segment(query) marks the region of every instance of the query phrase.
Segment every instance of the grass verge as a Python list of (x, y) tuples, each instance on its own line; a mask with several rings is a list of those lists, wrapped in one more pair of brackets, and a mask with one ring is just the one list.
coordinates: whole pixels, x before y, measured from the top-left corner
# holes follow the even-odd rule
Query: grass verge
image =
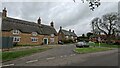
[(42, 52), (47, 50), (51, 48), (33, 48), (31, 49), (27, 49), (22, 51), (18, 51), (6, 52), (2, 52), (2, 61), (4, 61), (2, 62), (11, 60), (22, 57), (33, 54), (33, 53)]
[(112, 48), (105, 48), (101, 47), (103, 48), (95, 47), (90, 47), (88, 48), (78, 48), (74, 49), (74, 52), (81, 54), (89, 53), (96, 52), (104, 51), (108, 50), (112, 50)]
[(120, 45), (116, 45), (103, 43), (100, 43), (100, 46), (99, 43), (89, 43), (90, 46), (95, 46), (93, 47), (98, 46), (103, 47), (116, 48), (120, 48)]

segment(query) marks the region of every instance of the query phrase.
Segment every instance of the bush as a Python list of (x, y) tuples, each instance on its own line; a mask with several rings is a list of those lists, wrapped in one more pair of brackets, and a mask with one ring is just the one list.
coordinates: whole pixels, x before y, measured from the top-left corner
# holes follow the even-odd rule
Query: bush
[(13, 43), (13, 47), (17, 46), (18, 44), (19, 43), (15, 42)]
[(120, 42), (115, 42), (114, 45), (120, 45)]
[(67, 43), (74, 43), (74, 41), (70, 39), (68, 40), (66, 40), (62, 41), (66, 44)]
[(39, 46), (37, 45), (26, 44), (23, 44), (13, 43), (14, 48), (15, 47), (24, 46)]

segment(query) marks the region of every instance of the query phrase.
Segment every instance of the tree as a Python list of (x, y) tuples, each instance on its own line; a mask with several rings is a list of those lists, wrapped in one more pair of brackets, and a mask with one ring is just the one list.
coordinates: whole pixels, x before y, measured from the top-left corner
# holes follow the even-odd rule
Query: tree
[[(100, 4), (100, 0), (86, 0), (89, 4), (89, 6), (90, 10), (94, 11), (95, 8), (100, 6), (101, 2)], [(84, 0), (80, 0), (84, 3), (86, 1)], [(75, 2), (76, 2), (76, 0), (72, 0)]]
[[(92, 28), (95, 31), (95, 29), (98, 29), (100, 32), (104, 33), (110, 39), (111, 36), (113, 36), (115, 34), (115, 31), (119, 30), (119, 27), (118, 24), (120, 23), (118, 19), (119, 18), (118, 13), (114, 12), (114, 13), (109, 13), (102, 16), (101, 18), (99, 18), (97, 17), (97, 18), (95, 18), (92, 20), (92, 27), (94, 27)], [(118, 23), (119, 22), (119, 23)]]
[(85, 36), (85, 34), (82, 34), (83, 39)]
[(93, 33), (89, 32), (88, 32), (87, 35), (88, 38), (91, 38), (89, 37), (93, 35)]

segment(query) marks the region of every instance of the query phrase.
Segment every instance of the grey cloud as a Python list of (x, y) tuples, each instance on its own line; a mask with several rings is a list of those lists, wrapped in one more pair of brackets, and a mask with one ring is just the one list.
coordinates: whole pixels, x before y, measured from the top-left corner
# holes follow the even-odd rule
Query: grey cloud
[[(118, 11), (118, 7), (116, 2), (114, 3), (110, 2), (106, 2), (102, 3), (100, 7), (96, 8), (95, 11), (90, 11), (88, 3), (82, 4), (84, 3), (80, 3), (64, 2), (6, 2), (2, 4), (2, 8), (5, 7), (7, 7), (8, 11), (8, 15), (12, 17), (26, 20), (36, 22), (39, 16), (40, 17), (42, 18), (42, 23), (45, 24), (49, 25), (50, 22), (53, 21), (55, 22), (55, 27), (58, 31), (59, 30), (59, 26), (63, 26), (63, 28), (68, 30), (71, 29), (73, 30), (74, 29), (77, 34), (80, 35), (84, 33), (86, 33), (91, 30), (91, 28), (90, 24), (91, 20), (95, 17), (100, 17), (104, 14), (109, 12), (113, 12)], [(2, 10), (1, 8), (0, 10)]]

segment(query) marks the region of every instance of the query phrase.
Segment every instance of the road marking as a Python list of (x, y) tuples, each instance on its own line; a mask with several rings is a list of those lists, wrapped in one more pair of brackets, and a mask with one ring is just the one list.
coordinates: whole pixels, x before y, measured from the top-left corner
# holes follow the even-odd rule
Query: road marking
[(62, 58), (64, 56), (59, 56)]
[(73, 56), (73, 54), (69, 55), (72, 56)]
[(25, 62), (27, 63), (31, 63), (39, 61), (37, 60), (31, 60), (29, 61)]
[(13, 66), (15, 64), (6, 64), (8, 65), (3, 65), (3, 67), (8, 66)]
[(72, 54), (75, 56), (77, 54)]
[(48, 60), (55, 59), (55, 57), (51, 57), (49, 58), (45, 58)]
[(77, 54), (72, 54), (69, 56), (75, 56)]
[(64, 57), (67, 57), (67, 55), (64, 55)]

